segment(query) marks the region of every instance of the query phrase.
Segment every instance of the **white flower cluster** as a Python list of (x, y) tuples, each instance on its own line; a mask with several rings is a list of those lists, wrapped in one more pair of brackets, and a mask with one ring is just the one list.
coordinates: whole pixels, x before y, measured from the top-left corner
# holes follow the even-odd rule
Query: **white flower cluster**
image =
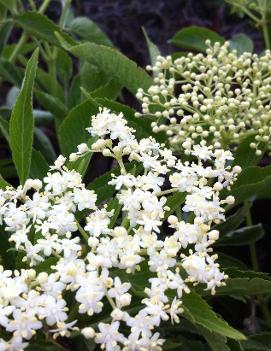
[[(101, 152), (116, 159), (121, 169), (120, 176), (113, 175), (110, 184), (114, 187), (121, 210), (118, 216), (104, 204), (97, 206), (97, 195), (83, 184), (80, 174), (65, 167), (65, 157), (60, 156), (43, 181), (30, 179), (16, 189), (10, 187), (0, 191), (0, 221), (15, 248), (23, 258), (25, 269), (10, 271), (1, 266), (0, 275), (0, 324), (10, 337), (0, 341), (0, 350), (23, 350), (30, 340), (40, 330), (56, 338), (60, 336), (68, 337), (76, 331), (100, 344), (101, 348), (109, 351), (126, 350), (162, 350), (163, 340), (160, 336), (158, 327), (162, 321), (179, 322), (179, 316), (182, 312), (182, 295), (190, 292), (191, 286), (201, 283), (214, 294), (216, 287), (223, 285), (227, 277), (216, 262), (217, 256), (212, 253), (212, 245), (219, 237), (218, 231), (210, 229), (212, 224), (224, 220), (223, 204), (232, 204), (234, 199), (230, 196), (224, 200), (220, 200), (219, 193), (224, 187), (230, 187), (240, 170), (236, 165), (232, 170), (228, 164), (232, 157), (230, 151), (216, 150), (204, 144), (194, 146), (192, 153), (196, 160), (192, 163), (183, 163), (175, 158), (171, 151), (160, 145), (152, 138), (137, 141), (122, 115), (117, 115), (105, 109), (92, 118), (90, 133), (99, 139), (92, 145), (92, 152)], [(177, 211), (178, 217), (169, 212), (167, 197), (182, 192), (184, 201)], [(133, 278), (140, 272), (144, 297), (139, 305)], [(124, 160), (135, 161), (142, 171), (127, 173)], [(86, 154), (89, 150), (85, 144), (80, 144), (77, 153), (70, 155), (73, 160)], [(108, 321), (92, 324), (91, 317), (95, 314), (100, 314)], [(68, 290), (75, 300), (70, 304), (66, 298)], [(161, 236), (162, 224), (166, 225), (168, 234)], [(76, 319), (80, 314), (85, 314), (84, 322)]]
[(270, 134), (271, 127), (271, 53), (268, 49), (262, 56), (246, 52), (239, 56), (236, 50), (230, 50), (228, 41), (222, 45), (216, 42), (212, 47), (207, 40), (208, 49), (205, 54), (196, 54), (190, 53), (173, 61), (171, 56), (165, 57), (158, 57), (156, 64), (152, 67), (147, 65), (147, 69), (153, 72), (155, 76), (153, 85), (146, 91), (139, 89), (136, 96), (142, 103), (142, 114), (137, 112), (137, 116), (154, 116), (158, 119), (151, 124), (154, 132), (165, 131), (173, 148), (177, 150), (184, 149), (187, 155), (191, 152), (193, 145), (199, 143), (199, 140), (204, 140), (218, 148), (224, 148), (229, 147), (234, 149), (244, 138), (251, 134), (255, 136), (250, 145), (259, 156), (266, 149), (271, 152)]

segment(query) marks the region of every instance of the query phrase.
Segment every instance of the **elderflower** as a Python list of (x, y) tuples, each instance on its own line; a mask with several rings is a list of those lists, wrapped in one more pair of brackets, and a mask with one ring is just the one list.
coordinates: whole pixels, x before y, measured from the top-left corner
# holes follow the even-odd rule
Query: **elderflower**
[[(199, 152), (197, 145), (200, 140), (205, 140), (217, 149), (230, 146), (233, 150), (246, 136), (251, 135), (250, 147), (259, 155), (266, 149), (271, 153), (270, 135), (271, 131), (271, 112), (270, 108), (271, 78), (271, 53), (269, 49), (262, 55), (246, 52), (239, 56), (236, 50), (230, 50), (229, 41), (223, 44), (217, 43), (212, 45), (207, 41), (208, 48), (205, 53), (191, 54), (173, 60), (171, 56), (163, 57), (159, 56), (153, 67), (146, 67), (155, 73), (154, 84), (146, 91), (140, 88), (137, 93), (137, 97), (142, 103), (142, 113), (137, 113), (137, 116), (152, 116), (157, 119), (151, 123), (154, 132), (166, 132), (172, 147), (177, 150), (184, 149), (186, 154)], [(207, 152), (206, 156), (208, 159), (208, 147), (199, 149), (203, 156)]]
[[(0, 192), (1, 218), (5, 231), (0, 235), (6, 235), (11, 244), (22, 255), (25, 268), (12, 271), (0, 266), (0, 323), (5, 332), (5, 338), (0, 340), (0, 349), (18, 351), (26, 348), (39, 330), (43, 329), (54, 338), (69, 337), (75, 332), (94, 342), (107, 351), (116, 350), (146, 350), (161, 351), (165, 340), (160, 337), (161, 323), (179, 323), (182, 312), (182, 296), (189, 293), (195, 284), (201, 284), (214, 295), (217, 287), (223, 286), (227, 277), (217, 263), (217, 255), (213, 254), (212, 246), (219, 237), (219, 232), (212, 229), (212, 224), (224, 221), (224, 204), (233, 204), (233, 197), (221, 199), (221, 191), (231, 186), (241, 169), (228, 164), (232, 157), (230, 152), (208, 147), (203, 143), (191, 146), (193, 161), (183, 163), (174, 156), (171, 151), (151, 138), (136, 140), (134, 133), (121, 114), (115, 114), (106, 109), (101, 109), (98, 115), (93, 118), (89, 132), (97, 138), (90, 149), (84, 144), (78, 147), (75, 158), (83, 157), (90, 152), (100, 152), (116, 159), (121, 171), (119, 175), (112, 175), (109, 184), (114, 187), (117, 206), (113, 209), (105, 202), (99, 204), (96, 192), (86, 187), (79, 173), (66, 167), (66, 159), (60, 156), (42, 181), (30, 180), (16, 188), (8, 187)], [(183, 200), (178, 209), (183, 219), (170, 212), (168, 198), (182, 192)], [(135, 162), (135, 168), (129, 173), (124, 163), (127, 159)], [(98, 314), (106, 315), (106, 323), (96, 322)], [(163, 227), (168, 226), (173, 234), (164, 236)], [(143, 289), (139, 292), (135, 277), (143, 284)]]

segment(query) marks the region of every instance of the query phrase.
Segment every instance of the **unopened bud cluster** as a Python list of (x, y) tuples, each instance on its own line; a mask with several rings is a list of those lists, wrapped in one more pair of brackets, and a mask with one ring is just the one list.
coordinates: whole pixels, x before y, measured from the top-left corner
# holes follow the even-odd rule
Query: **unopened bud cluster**
[(177, 150), (185, 150), (186, 154), (190, 153), (193, 145), (204, 139), (216, 148), (227, 147), (235, 149), (242, 140), (251, 134), (252, 138), (250, 146), (260, 156), (264, 150), (271, 151), (270, 135), (271, 128), (271, 53), (268, 49), (262, 56), (246, 52), (239, 56), (236, 50), (230, 50), (228, 41), (223, 44), (217, 43), (211, 46), (210, 41), (206, 41), (208, 48), (205, 53), (194, 54), (190, 53), (173, 61), (171, 56), (163, 57), (159, 56), (154, 66), (147, 66), (147, 70), (154, 72), (154, 84), (146, 91), (138, 88), (137, 97), (142, 103), (142, 113), (137, 113), (137, 116), (153, 116), (157, 118), (152, 124), (153, 132), (165, 131), (168, 136), (172, 147)]

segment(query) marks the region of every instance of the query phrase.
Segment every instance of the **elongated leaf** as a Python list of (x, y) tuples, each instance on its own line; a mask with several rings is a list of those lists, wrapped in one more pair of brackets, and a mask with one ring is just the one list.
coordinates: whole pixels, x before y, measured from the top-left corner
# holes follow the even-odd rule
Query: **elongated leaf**
[(22, 81), (22, 75), (19, 69), (9, 62), (3, 59), (0, 59), (0, 76), (5, 80), (19, 87), (21, 85)]
[(41, 152), (48, 163), (52, 164), (55, 160), (57, 157), (55, 151), (51, 142), (47, 135), (45, 134), (41, 128), (36, 127), (34, 130), (34, 145), (36, 149), (37, 150)]
[(270, 333), (264, 332), (266, 333), (262, 333), (250, 336), (248, 339), (248, 340), (242, 342), (242, 347), (243, 345), (244, 350), (249, 351), (270, 351), (271, 349), (271, 333)]
[(86, 17), (75, 17), (70, 24), (69, 29), (74, 33), (78, 35), (81, 39), (98, 44), (101, 44), (109, 46), (113, 46), (112, 42), (111, 41), (105, 33), (100, 29), (98, 25), (88, 18)]
[(26, 31), (41, 39), (45, 40), (54, 45), (59, 45), (59, 41), (56, 38), (55, 33), (61, 34), (67, 43), (74, 46), (76, 42), (68, 34), (64, 32), (46, 16), (36, 12), (25, 12), (15, 18), (15, 22), (20, 26)]
[(33, 137), (34, 121), (32, 108), (33, 88), (38, 59), (38, 49), (36, 49), (29, 61), (27, 65), (25, 75), (20, 93), (13, 108), (9, 125), (10, 146), (12, 151), (12, 157), (18, 173), (21, 184), (23, 184), (28, 176), (30, 168)]
[(225, 321), (220, 317), (213, 312), (209, 305), (197, 294), (194, 292), (192, 292), (183, 296), (183, 305), (185, 310), (184, 317), (193, 322), (208, 329), (209, 331), (214, 332), (220, 335), (238, 340), (245, 340), (246, 338), (243, 334), (233, 328)]
[(260, 224), (255, 225), (241, 228), (230, 232), (225, 235), (218, 241), (216, 245), (219, 246), (236, 246), (247, 245), (255, 242), (261, 239), (264, 235), (264, 230), (261, 224)]
[(161, 55), (160, 52), (159, 48), (151, 41), (146, 31), (143, 26), (143, 28), (142, 28), (145, 38), (148, 48), (150, 59), (151, 66), (152, 64), (153, 66), (156, 62), (158, 56)]
[(76, 147), (81, 143), (87, 142), (91, 135), (85, 129), (90, 126), (90, 118), (98, 112), (98, 107), (94, 100), (87, 100), (73, 108), (65, 118), (59, 128), (58, 135), (60, 144), (61, 152), (67, 156), (73, 152), (77, 151)]
[(0, 175), (0, 189), (4, 189), (8, 186), (10, 186), (10, 184), (3, 178), (1, 174)]
[(239, 227), (243, 222), (245, 218), (246, 209), (243, 207), (239, 208), (234, 214), (226, 218), (226, 221), (219, 224), (213, 227), (213, 229), (218, 230), (220, 235), (220, 238), (227, 234), (228, 233), (233, 231)]
[(254, 200), (258, 199), (271, 198), (271, 166), (265, 167), (264, 168), (255, 166), (253, 167), (249, 167), (245, 169), (239, 176), (230, 193), (236, 198), (236, 203), (243, 201), (247, 199)]
[(40, 91), (36, 90), (35, 92), (35, 96), (40, 104), (46, 109), (50, 111), (54, 115), (56, 119), (57, 125), (59, 125), (67, 114), (67, 109), (65, 105), (63, 104), (59, 98), (50, 94)]
[(204, 27), (196, 26), (191, 26), (181, 29), (183, 30), (178, 31), (170, 41), (173, 44), (181, 48), (190, 49), (198, 51), (205, 51), (207, 47), (205, 43), (208, 38), (212, 43), (219, 42), (224, 44), (225, 39), (215, 32), (211, 30)]
[(12, 12), (16, 11), (17, 5), (17, 0), (0, 0), (1, 5), (2, 5)]
[(40, 179), (44, 178), (49, 170), (49, 166), (41, 152), (34, 149), (32, 151), (32, 156), (31, 165), (30, 169), (29, 176), (34, 179)]
[(115, 49), (105, 46), (92, 43), (82, 43), (84, 44), (77, 45), (70, 48), (70, 52), (82, 60), (85, 60), (96, 65), (103, 71), (112, 79), (113, 78), (117, 79), (121, 85), (125, 86), (128, 90), (135, 94), (139, 87), (146, 89), (150, 86), (152, 81), (149, 75), (141, 68), (136, 65), (136, 63), (129, 59), (125, 56)]
[(203, 335), (206, 340), (212, 351), (231, 351), (227, 345), (226, 342), (227, 342), (227, 338), (218, 334), (211, 332), (208, 329), (201, 326), (198, 326), (197, 328), (202, 335)]
[(245, 278), (237, 278), (229, 279), (227, 282), (226, 286), (221, 287), (217, 289), (217, 295), (236, 295), (240, 296), (253, 295), (270, 294), (271, 292), (271, 281), (260, 278), (252, 278), (252, 279), (243, 277)]

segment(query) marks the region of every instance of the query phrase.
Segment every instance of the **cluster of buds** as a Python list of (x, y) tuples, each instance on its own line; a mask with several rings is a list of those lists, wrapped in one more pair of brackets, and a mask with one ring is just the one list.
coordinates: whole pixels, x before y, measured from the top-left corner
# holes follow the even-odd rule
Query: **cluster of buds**
[(191, 154), (192, 146), (202, 140), (217, 148), (223, 148), (230, 147), (233, 151), (243, 139), (251, 135), (252, 139), (250, 146), (260, 156), (264, 151), (271, 152), (270, 134), (271, 133), (271, 53), (268, 49), (262, 56), (247, 52), (239, 56), (236, 50), (230, 50), (228, 41), (223, 44), (215, 43), (213, 47), (208, 39), (206, 53), (190, 54), (173, 60), (171, 56), (163, 57), (159, 56), (154, 66), (147, 66), (147, 70), (154, 72), (154, 84), (146, 91), (138, 88), (137, 97), (142, 103), (142, 113), (137, 113), (137, 116), (150, 116), (155, 117), (152, 126), (154, 132), (165, 131), (169, 139), (171, 146), (176, 150), (184, 150), (186, 154)]

